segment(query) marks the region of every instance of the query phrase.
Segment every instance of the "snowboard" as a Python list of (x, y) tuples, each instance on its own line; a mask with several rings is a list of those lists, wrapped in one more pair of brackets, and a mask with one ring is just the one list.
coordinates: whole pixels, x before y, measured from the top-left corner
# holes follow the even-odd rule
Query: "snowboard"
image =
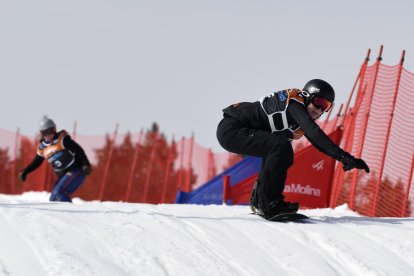
[(280, 214), (275, 216), (268, 219), (266, 219), (263, 215), (256, 213), (251, 213), (254, 214), (258, 215), (261, 217), (269, 221), (280, 222), (303, 222), (308, 219), (309, 219), (309, 217), (303, 214), (297, 213), (292, 213)]
[(280, 214), (275, 216), (268, 219), (267, 219), (268, 221), (281, 222), (293, 222), (297, 221), (300, 222), (304, 220), (309, 219), (309, 217), (303, 214), (297, 213), (288, 213), (286, 214)]

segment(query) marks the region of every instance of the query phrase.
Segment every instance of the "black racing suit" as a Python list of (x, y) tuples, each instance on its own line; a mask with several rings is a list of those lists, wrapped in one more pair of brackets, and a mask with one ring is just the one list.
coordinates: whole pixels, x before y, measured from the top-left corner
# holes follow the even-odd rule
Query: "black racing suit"
[[(261, 171), (259, 175), (258, 198), (266, 205), (273, 201), (283, 200), (283, 192), (288, 169), (293, 163), (294, 153), (290, 142), (293, 137), (292, 131), (286, 130), (280, 132), (271, 132), (270, 125), (266, 115), (259, 102), (245, 102), (230, 106), (224, 109), (224, 117), (218, 125), (217, 136), (219, 142), (223, 148), (233, 153), (264, 158)], [(305, 106), (295, 101), (290, 101), (286, 111), (287, 118), (290, 124), (296, 124), (304, 131), (307, 138), (317, 149), (337, 160), (339, 160), (345, 152), (332, 141), (320, 128), (309, 115)]]

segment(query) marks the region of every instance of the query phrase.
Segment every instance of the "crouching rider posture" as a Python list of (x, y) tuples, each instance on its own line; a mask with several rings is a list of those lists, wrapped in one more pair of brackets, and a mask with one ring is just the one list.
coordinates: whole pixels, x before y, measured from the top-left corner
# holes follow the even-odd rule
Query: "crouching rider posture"
[(56, 125), (52, 119), (45, 117), (41, 120), (39, 129), (41, 137), (35, 158), (27, 167), (20, 172), (19, 177), (21, 181), (25, 181), (28, 174), (38, 168), (43, 162), (45, 158), (52, 167), (59, 178), (55, 184), (50, 197), (50, 201), (72, 202), (70, 195), (73, 193), (83, 184), (85, 177), (91, 173), (91, 165), (82, 147), (73, 140), (64, 129), (56, 133)]
[(275, 92), (255, 102), (244, 102), (231, 105), (223, 110), (224, 116), (217, 128), (217, 138), (223, 148), (233, 153), (254, 156), (263, 158), (262, 167), (259, 177), (254, 186), (250, 200), (250, 204), (253, 211), (262, 215), (266, 218), (270, 218), (276, 215), (286, 213), (296, 213), (299, 208), (299, 204), (284, 201), (283, 193), (288, 170), (294, 161), (294, 155), (291, 143), (292, 139), (299, 139), (304, 135), (318, 150), (341, 162), (345, 171), (355, 168), (369, 172), (369, 168), (363, 160), (354, 157), (337, 146), (321, 129), (314, 121), (331, 108), (335, 98), (335, 94), (331, 85), (321, 79), (313, 79), (307, 83), (303, 89), (288, 89)]

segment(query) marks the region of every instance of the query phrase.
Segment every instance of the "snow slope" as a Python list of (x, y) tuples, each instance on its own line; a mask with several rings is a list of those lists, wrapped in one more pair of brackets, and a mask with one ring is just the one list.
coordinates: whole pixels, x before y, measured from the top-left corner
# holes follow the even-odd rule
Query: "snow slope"
[(360, 216), (343, 206), (333, 209), (301, 210), (312, 218), (308, 223), (282, 223), (268, 222), (249, 213), (249, 208), (245, 206), (154, 205), (107, 202), (84, 202), (78, 199), (74, 204), (47, 202), (48, 195), (44, 193), (27, 193), (20, 196), (0, 195), (0, 275), (414, 275), (414, 218), (369, 218)]

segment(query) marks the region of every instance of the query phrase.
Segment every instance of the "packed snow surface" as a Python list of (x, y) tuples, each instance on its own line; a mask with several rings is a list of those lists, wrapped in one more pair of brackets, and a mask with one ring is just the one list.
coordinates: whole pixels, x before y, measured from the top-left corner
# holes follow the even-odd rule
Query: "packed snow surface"
[(346, 205), (331, 209), (300, 210), (312, 218), (306, 223), (285, 223), (269, 222), (251, 214), (247, 206), (156, 205), (113, 202), (85, 202), (75, 198), (74, 204), (48, 202), (48, 193), (27, 193), (19, 196), (0, 195), (0, 275), (250, 275), (414, 275), (414, 218), (371, 218), (361, 216), (349, 210)]

